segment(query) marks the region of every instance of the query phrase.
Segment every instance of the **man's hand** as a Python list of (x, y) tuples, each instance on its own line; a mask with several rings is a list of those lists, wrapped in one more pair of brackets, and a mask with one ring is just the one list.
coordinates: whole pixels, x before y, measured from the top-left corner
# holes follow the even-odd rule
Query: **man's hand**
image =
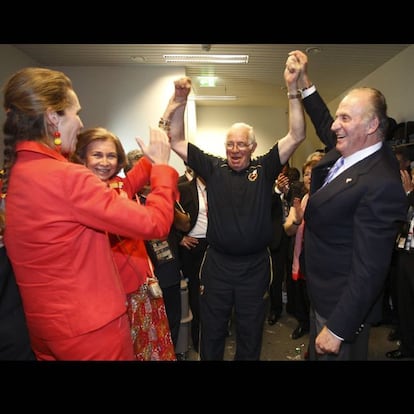
[(290, 182), (288, 177), (282, 173), (279, 173), (278, 178), (277, 176), (277, 181), (276, 185), (278, 190), (285, 195), (289, 192), (290, 186)]
[(166, 109), (163, 116), (163, 120), (169, 120), (177, 109), (182, 106), (186, 104), (189, 93), (190, 95), (192, 83), (190, 77), (184, 77), (174, 81), (174, 92), (169, 101)]
[[(298, 60), (294, 54), (289, 54), (286, 62), (284, 74), (285, 81), (288, 88), (288, 92), (293, 93), (297, 92), (296, 84), (300, 74), (301, 69), (301, 65), (300, 65)], [(292, 88), (289, 87), (292, 86)]]
[(294, 56), (296, 59), (299, 68), (300, 74), (298, 80), (298, 88), (301, 89), (307, 88), (311, 86), (312, 84), (308, 76), (308, 57), (306, 54), (299, 50), (295, 50), (290, 52), (289, 51), (289, 56)]
[(319, 334), (316, 338), (315, 343), (315, 349), (318, 354), (338, 354), (339, 352), (342, 341), (333, 335), (325, 325)]
[(184, 77), (174, 81), (175, 92), (172, 98), (173, 101), (177, 103), (183, 103), (187, 101), (188, 96), (191, 91), (192, 83), (190, 78), (188, 77)]

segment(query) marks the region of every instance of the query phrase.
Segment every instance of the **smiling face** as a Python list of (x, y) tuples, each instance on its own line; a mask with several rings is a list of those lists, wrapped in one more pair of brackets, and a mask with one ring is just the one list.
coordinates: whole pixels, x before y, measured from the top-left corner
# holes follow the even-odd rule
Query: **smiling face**
[(377, 131), (379, 126), (379, 119), (374, 115), (372, 105), (370, 92), (366, 90), (354, 90), (349, 93), (340, 103), (336, 112), (336, 116), (331, 128), (337, 136), (336, 148), (345, 158), (362, 149), (372, 145), (380, 141)]
[(96, 139), (89, 143), (86, 150), (85, 165), (88, 168), (103, 181), (107, 181), (113, 177), (118, 171), (118, 158), (115, 143), (109, 139)]
[(307, 192), (311, 191), (310, 190), (311, 176), (312, 171), (312, 167), (313, 166), (309, 165), (305, 167), (303, 174), (303, 180), (304, 186)]
[(231, 168), (236, 171), (241, 171), (249, 166), (251, 157), (253, 153), (256, 148), (257, 144), (256, 142), (250, 142), (249, 133), (249, 129), (242, 125), (236, 125), (231, 128), (227, 134), (227, 138), (225, 144), (227, 160), (228, 163)]

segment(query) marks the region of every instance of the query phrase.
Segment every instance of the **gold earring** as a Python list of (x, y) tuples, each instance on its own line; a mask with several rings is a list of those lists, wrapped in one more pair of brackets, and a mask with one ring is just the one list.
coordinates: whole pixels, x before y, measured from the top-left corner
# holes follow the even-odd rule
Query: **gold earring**
[(55, 131), (57, 132), (54, 132), (54, 143), (56, 146), (60, 146), (62, 144), (61, 135), (59, 131)]
[(61, 137), (61, 135), (59, 131), (55, 131), (57, 132), (54, 132), (54, 142), (57, 152), (61, 153), (61, 147), (62, 141), (60, 137)]

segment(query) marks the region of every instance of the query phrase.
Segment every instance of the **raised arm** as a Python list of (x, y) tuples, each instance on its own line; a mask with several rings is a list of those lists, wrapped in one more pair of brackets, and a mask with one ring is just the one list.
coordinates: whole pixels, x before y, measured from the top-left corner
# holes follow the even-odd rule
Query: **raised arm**
[(187, 155), (188, 143), (185, 137), (184, 115), (188, 96), (191, 90), (191, 79), (187, 77), (183, 77), (174, 82), (174, 92), (168, 103), (163, 116), (160, 120), (159, 126), (165, 129), (170, 139), (172, 150), (186, 162), (187, 162)]
[(298, 80), (298, 88), (302, 90), (304, 108), (309, 116), (319, 138), (325, 145), (329, 149), (333, 148), (336, 144), (336, 134), (330, 129), (334, 120), (326, 104), (321, 97), (309, 77), (308, 72), (308, 58), (306, 54), (298, 49), (289, 53), (289, 55), (295, 56), (299, 64), (300, 70), (300, 74)]
[(289, 103), (289, 130), (286, 136), (279, 140), (278, 144), (279, 154), (281, 164), (285, 164), (299, 145), (304, 141), (306, 130), (304, 114), (300, 92), (297, 84), (300, 73), (300, 68), (299, 63), (295, 55), (290, 55), (287, 59), (284, 72), (284, 76), (288, 92), (287, 95)]

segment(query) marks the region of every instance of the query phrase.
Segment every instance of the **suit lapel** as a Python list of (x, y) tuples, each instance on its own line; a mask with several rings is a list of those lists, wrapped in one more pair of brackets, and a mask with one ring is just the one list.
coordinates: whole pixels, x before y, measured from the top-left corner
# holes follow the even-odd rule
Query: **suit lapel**
[(322, 187), (330, 169), (334, 165), (336, 161), (341, 155), (335, 148), (326, 154), (312, 170), (311, 191), (311, 195), (317, 191)]
[[(361, 175), (367, 174), (371, 169), (374, 164), (381, 161), (382, 154), (382, 150), (380, 150), (353, 165), (340, 174), (326, 186), (316, 191), (311, 195), (315, 202), (322, 203), (330, 200), (333, 196), (344, 193), (353, 187), (358, 181)], [(316, 166), (321, 167), (323, 170), (328, 171), (327, 165)], [(333, 165), (332, 159), (328, 164)], [(312, 181), (314, 177), (312, 169)]]

